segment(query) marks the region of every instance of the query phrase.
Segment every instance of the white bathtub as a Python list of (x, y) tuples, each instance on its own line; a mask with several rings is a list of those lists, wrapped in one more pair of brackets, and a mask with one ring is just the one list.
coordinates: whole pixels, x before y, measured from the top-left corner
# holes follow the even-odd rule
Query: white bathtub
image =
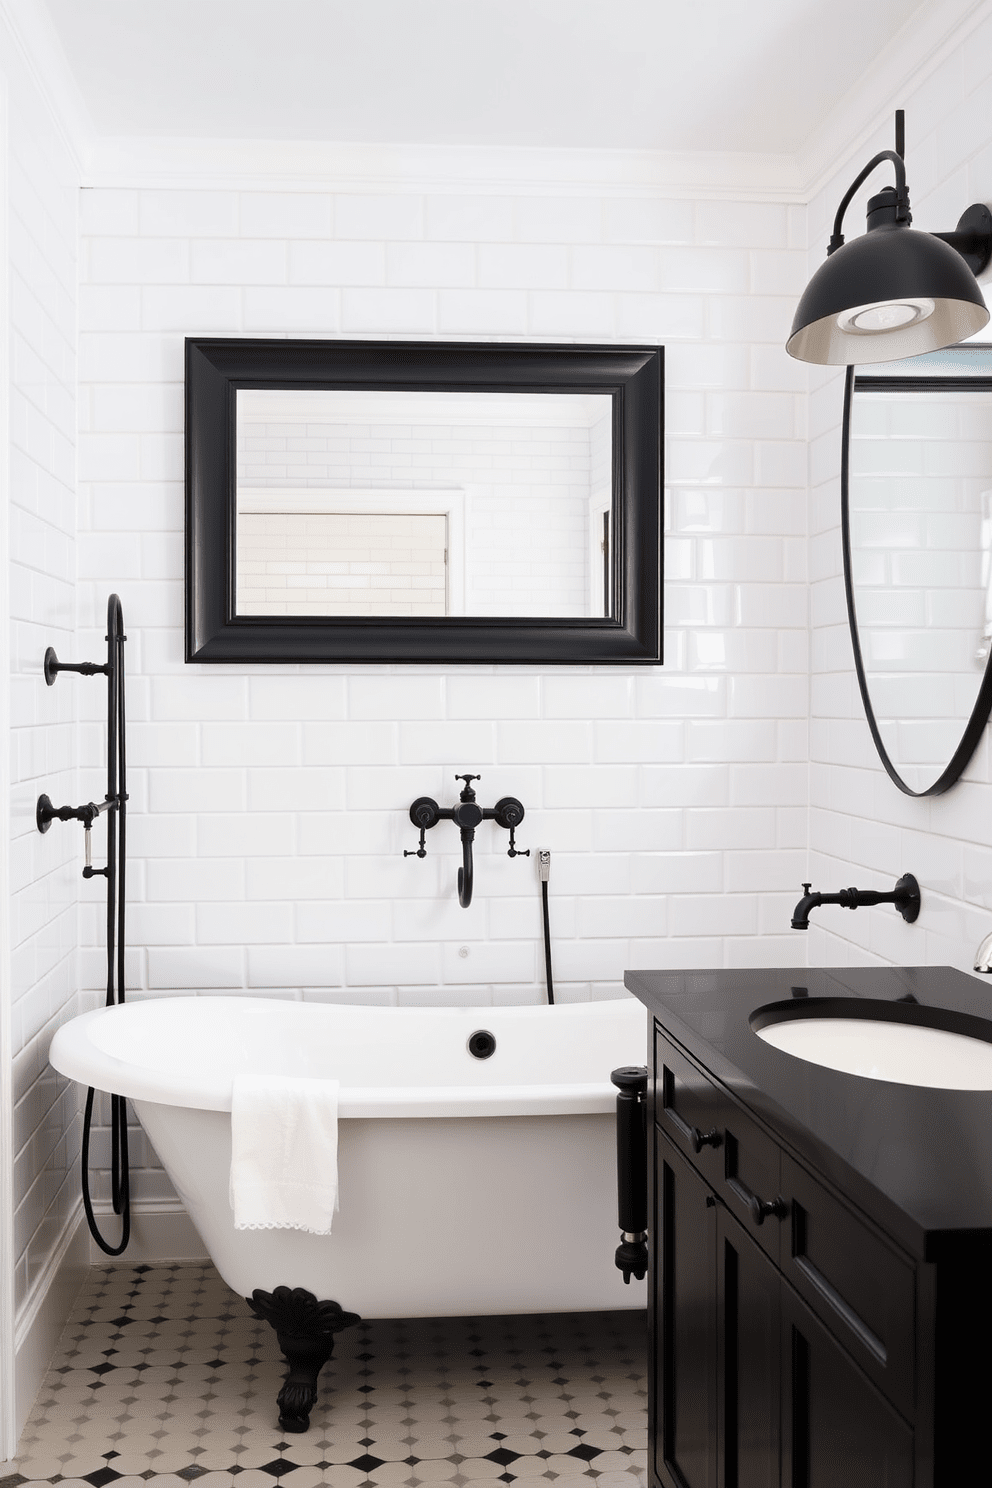
[[(128, 1097), (223, 1278), (242, 1296), (279, 1286), (300, 1287), (368, 1318), (593, 1310), (644, 1306), (645, 1283), (625, 1285), (612, 1260), (618, 1243), (613, 1068), (646, 1060), (646, 1013), (631, 999), (548, 1007), (390, 1008), (300, 1003), (250, 997), (163, 997), (85, 1013), (58, 1030), (49, 1055), (56, 1070), (87, 1085)], [(231, 1078), (237, 1069), (339, 1078), (339, 1211), (330, 1237), (294, 1231), (235, 1231), (229, 1200)], [(466, 1040), (479, 1028), (496, 1035), (496, 1051), (483, 1061), (469, 1054)]]

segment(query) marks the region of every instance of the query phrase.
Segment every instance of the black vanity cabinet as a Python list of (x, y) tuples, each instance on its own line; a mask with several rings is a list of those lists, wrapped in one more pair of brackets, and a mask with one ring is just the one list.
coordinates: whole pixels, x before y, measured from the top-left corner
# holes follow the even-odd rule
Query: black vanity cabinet
[[(652, 1440), (656, 1476), (666, 1488), (826, 1488), (836, 1488), (856, 1461), (867, 1485), (908, 1488), (913, 1484), (912, 1432), (852, 1356), (858, 1348), (887, 1361), (888, 1350), (827, 1279), (801, 1252), (805, 1210), (782, 1201), (781, 1214), (763, 1215), (760, 1227), (749, 1213), (751, 1234), (664, 1132), (678, 1107), (663, 1107), (655, 1132), (655, 1184), (653, 1209), (654, 1417)], [(807, 1284), (817, 1289), (834, 1326), (825, 1326), (787, 1282), (768, 1251), (783, 1251), (799, 1275), (806, 1268)], [(684, 1057), (658, 1039), (662, 1076)], [(912, 1333), (912, 1291), (905, 1322)], [(888, 1282), (884, 1270), (875, 1280), (883, 1289)]]
[[(751, 1079), (760, 1069), (730, 1065), (726, 1040), (715, 1046), (693, 1035), (683, 1004), (676, 1015), (657, 994), (649, 1001), (642, 984), (674, 974), (630, 973), (627, 981), (655, 1013), (648, 1110), (651, 1362), (649, 1458), (653, 1488), (926, 1488), (984, 1480), (970, 1463), (989, 1460), (984, 1427), (992, 1392), (992, 1158), (988, 1174), (988, 1226), (915, 1232), (884, 1195), (854, 1181), (847, 1191), (837, 1153), (818, 1148), (805, 1125), (777, 1109)], [(872, 1168), (877, 1168), (876, 1142), (903, 1153), (902, 1179), (912, 1181), (913, 1159), (897, 1120), (898, 1087), (844, 1075), (828, 1092), (848, 1105), (841, 1118), (816, 1083), (827, 1071), (802, 1063), (810, 1111), (849, 1130)], [(939, 1144), (920, 1165), (954, 1170), (961, 1152), (941, 1162), (939, 1127), (920, 1137)], [(764, 973), (765, 980), (803, 977), (803, 992), (827, 972)], [(720, 1026), (711, 1001), (696, 1011), (710, 1038)], [(968, 1159), (976, 1194), (986, 1181), (970, 1160), (983, 1147), (970, 1132)], [(992, 1148), (992, 1092), (975, 1093), (989, 1105), (986, 1147)], [(706, 973), (738, 984), (755, 973)], [(895, 974), (874, 970), (870, 995), (878, 997), (878, 980)], [(889, 1105), (873, 1111), (876, 1084)], [(939, 1220), (933, 1194), (922, 1207)], [(780, 1067), (788, 1057), (770, 1049)]]

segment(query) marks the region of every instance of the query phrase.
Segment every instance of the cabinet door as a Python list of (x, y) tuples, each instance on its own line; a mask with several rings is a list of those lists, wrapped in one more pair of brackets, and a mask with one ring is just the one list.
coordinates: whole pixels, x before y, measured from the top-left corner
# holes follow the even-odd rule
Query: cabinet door
[(717, 1208), (718, 1332), (718, 1488), (779, 1488), (781, 1464), (780, 1276), (777, 1269), (723, 1206)]
[(782, 1488), (911, 1488), (913, 1481), (913, 1433), (811, 1312), (784, 1283), (782, 1287), (783, 1449)]
[(715, 1201), (707, 1186), (656, 1127), (655, 1132), (652, 1317), (653, 1390), (650, 1434), (654, 1472), (665, 1488), (716, 1488), (716, 1238)]

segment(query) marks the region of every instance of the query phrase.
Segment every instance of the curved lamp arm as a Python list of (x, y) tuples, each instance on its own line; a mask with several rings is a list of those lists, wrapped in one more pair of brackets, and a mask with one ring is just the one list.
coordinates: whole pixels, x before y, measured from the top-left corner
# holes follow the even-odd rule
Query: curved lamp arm
[(908, 225), (912, 222), (904, 162), (900, 154), (894, 151), (887, 150), (878, 153), (862, 170), (848, 189), (838, 206), (831, 238), (827, 250), (828, 257), (844, 244), (845, 240), (841, 229), (845, 212), (855, 193), (875, 168), (886, 159), (894, 162), (896, 177), (896, 221)]

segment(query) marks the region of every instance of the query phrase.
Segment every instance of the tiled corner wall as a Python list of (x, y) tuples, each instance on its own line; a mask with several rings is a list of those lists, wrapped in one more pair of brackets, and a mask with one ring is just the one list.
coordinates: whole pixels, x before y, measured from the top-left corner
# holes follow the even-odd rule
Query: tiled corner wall
[[(781, 348), (806, 264), (804, 210), (776, 203), (732, 203), (585, 192), (485, 196), (472, 187), (425, 193), (407, 186), (374, 192), (139, 189), (82, 191), (79, 600), (85, 646), (97, 646), (108, 589), (120, 592), (128, 628), (130, 970), (136, 994), (204, 989), (403, 1004), (536, 1001), (543, 995), (539, 897), (534, 858), (507, 859), (497, 833), (478, 833), (475, 901), (466, 913), (455, 899), (456, 838), (435, 830), (426, 861), (401, 857), (416, 841), (406, 811), (418, 794), (454, 800), (456, 771), (480, 772), (483, 804), (511, 792), (527, 807), (521, 845), (552, 849), (551, 916), (558, 995), (564, 1000), (618, 996), (625, 967), (792, 963), (806, 953), (787, 921), (806, 862), (807, 661), (805, 373)], [(662, 343), (666, 346), (668, 519), (665, 668), (209, 667), (182, 663), (183, 343), (184, 334), (563, 339)], [(102, 981), (98, 895), (84, 919), (86, 985)], [(94, 693), (82, 748), (92, 768), (104, 747)], [(137, 1174), (136, 1192), (154, 1201), (165, 1179), (150, 1169)], [(94, 768), (83, 772), (84, 793), (100, 785)]]
[[(810, 381), (810, 541), (812, 632), (810, 873), (816, 887), (834, 889), (851, 884), (889, 889), (900, 874), (913, 871), (921, 883), (923, 903), (920, 919), (911, 927), (889, 908), (854, 913), (822, 912), (811, 921), (809, 954), (813, 964), (948, 964), (970, 971), (975, 947), (992, 925), (992, 787), (987, 730), (962, 781), (943, 797), (915, 800), (902, 794), (888, 779), (875, 754), (863, 712), (854, 671), (844, 603), (839, 522), (839, 467), (843, 372), (815, 370)], [(916, 228), (948, 231), (971, 202), (992, 200), (992, 83), (987, 64), (992, 46), (992, 20), (987, 19), (899, 102), (906, 108), (906, 164)], [(875, 151), (893, 147), (889, 124), (844, 163), (810, 208), (810, 271), (821, 261), (835, 207), (851, 179)], [(863, 232), (865, 190), (847, 212), (849, 233)], [(888, 179), (880, 169), (867, 189), (875, 190)], [(989, 275), (982, 282), (989, 298)]]
[(55, 1075), (46, 1062), (50, 1039), (57, 1025), (76, 1010), (78, 843), (65, 827), (40, 837), (34, 822), (35, 801), (42, 790), (62, 805), (76, 790), (76, 702), (70, 684), (47, 689), (40, 669), (47, 644), (69, 660), (75, 650), (76, 310), (78, 174), (73, 157), (34, 81), (17, 43), (0, 17), (0, 68), (7, 93), (8, 144), (6, 204), (8, 275), (3, 289), (9, 390), (9, 515), (9, 654), (2, 684), (9, 688), (10, 736), (10, 985), (0, 990), (10, 1007), (11, 1043), (0, 1055), (13, 1061), (14, 1305), (19, 1318), (31, 1306), (78, 1210), (79, 1097), (77, 1088)]

